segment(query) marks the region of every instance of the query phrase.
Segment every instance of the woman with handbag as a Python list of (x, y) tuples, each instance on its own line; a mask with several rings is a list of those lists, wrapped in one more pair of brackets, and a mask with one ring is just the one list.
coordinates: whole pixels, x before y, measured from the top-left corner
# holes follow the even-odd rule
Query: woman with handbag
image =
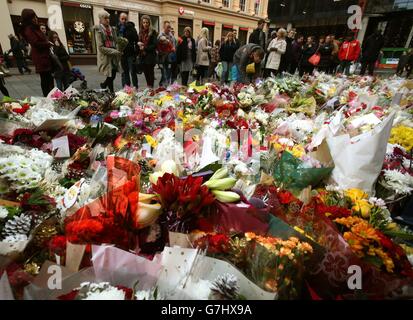
[(309, 36), (306, 43), (303, 47), (302, 51), (301, 60), (299, 66), (299, 73), (300, 77), (304, 75), (304, 74), (308, 74), (310, 75), (312, 74), (315, 67), (315, 64), (312, 63), (308, 60), (314, 55), (315, 55), (318, 49), (313, 36)]
[(103, 10), (98, 13), (100, 24), (94, 27), (97, 50), (97, 63), (99, 72), (106, 76), (106, 80), (99, 85), (103, 89), (108, 88), (110, 92), (114, 92), (114, 80), (118, 71), (120, 71), (120, 61), (122, 53), (117, 48), (117, 40), (118, 40), (116, 31), (114, 27), (110, 26), (110, 14)]
[(153, 88), (155, 79), (154, 72), (154, 68), (156, 64), (157, 58), (156, 52), (157, 42), (157, 34), (155, 30), (151, 27), (151, 21), (149, 15), (142, 15), (140, 22), (138, 49), (139, 47), (138, 59), (140, 66), (137, 68), (143, 70), (148, 87)]
[(35, 66), (36, 71), (40, 76), (42, 92), (45, 97), (54, 88), (54, 82), (52, 72), (52, 61), (50, 51), (51, 44), (48, 40), (45, 35), (40, 29), (36, 13), (31, 9), (23, 9), (21, 14), (22, 24), (20, 32), (23, 38), (31, 45), (31, 51), (32, 61)]
[(206, 78), (208, 70), (210, 63), (209, 53), (211, 49), (211, 46), (209, 46), (208, 38), (209, 30), (208, 28), (202, 28), (201, 31), (199, 38), (197, 52), (196, 63), (198, 67), (197, 70), (197, 83), (198, 85), (202, 84), (204, 79)]
[(285, 29), (282, 28), (277, 31), (277, 37), (272, 40), (271, 41), (267, 49), (268, 53), (266, 64), (265, 66), (264, 77), (270, 77), (272, 74), (275, 75), (277, 74), (280, 67), (281, 59), (282, 55), (285, 54), (287, 45), (285, 38), (286, 38), (287, 33)]
[(70, 80), (71, 72), (69, 65), (69, 59), (70, 57), (60, 40), (58, 35), (56, 32), (52, 31), (49, 36), (50, 38), (50, 42), (53, 43), (52, 49), (54, 53), (60, 62), (60, 66), (59, 70), (54, 70), (54, 77), (56, 81), (56, 85), (59, 90), (64, 91), (69, 85)]
[(190, 72), (193, 70), (196, 59), (196, 50), (195, 41), (192, 37), (192, 31), (190, 27), (185, 27), (184, 31), (184, 35), (182, 38), (182, 42), (179, 43), (177, 49), (177, 62), (180, 67), (182, 83), (182, 85), (187, 86)]

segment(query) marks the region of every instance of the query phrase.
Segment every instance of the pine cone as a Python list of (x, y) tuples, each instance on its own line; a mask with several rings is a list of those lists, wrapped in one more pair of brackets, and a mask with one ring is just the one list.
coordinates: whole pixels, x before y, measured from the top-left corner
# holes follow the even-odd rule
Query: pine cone
[(46, 224), (44, 225), (39, 227), (36, 232), (34, 236), (34, 244), (41, 246), (45, 245), (54, 235), (58, 234), (58, 230), (57, 230), (56, 226), (50, 225), (51, 224)]
[(237, 298), (239, 289), (238, 280), (234, 275), (227, 273), (223, 275), (219, 275), (215, 281), (213, 283), (211, 289), (215, 295), (216, 294), (220, 299), (230, 300), (234, 300)]
[(3, 229), (2, 236), (5, 238), (12, 239), (9, 237), (17, 237), (21, 235), (23, 236), (27, 236), (30, 232), (32, 223), (32, 219), (31, 215), (25, 214), (24, 213), (18, 216), (15, 216), (11, 219), (7, 221)]

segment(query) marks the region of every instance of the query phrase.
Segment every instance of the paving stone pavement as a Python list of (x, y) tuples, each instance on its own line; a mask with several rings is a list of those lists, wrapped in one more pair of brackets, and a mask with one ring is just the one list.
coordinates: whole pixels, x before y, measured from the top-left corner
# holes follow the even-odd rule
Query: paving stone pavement
[[(32, 73), (30, 74), (26, 74), (22, 75), (19, 73), (17, 68), (11, 68), (10, 71), (11, 76), (5, 77), (6, 87), (12, 97), (22, 99), (31, 96), (42, 96), (42, 93), (40, 85), (40, 76), (34, 72), (34, 67), (31, 65)], [(82, 65), (73, 67), (78, 67), (85, 76), (89, 89), (95, 89), (100, 88), (99, 84), (106, 78), (99, 73), (95, 65)], [(115, 91), (120, 90), (121, 88), (121, 76), (119, 72), (115, 78), (114, 87)], [(138, 84), (140, 89), (146, 88), (146, 82), (143, 74), (138, 74)], [(161, 78), (161, 71), (155, 66), (155, 84), (156, 86)], [(71, 85), (79, 90), (81, 82), (78, 80)], [(2, 97), (1, 92), (0, 97)]]
[[(5, 78), (7, 88), (12, 97), (22, 99), (31, 96), (42, 96), (40, 84), (40, 78), (38, 74), (34, 73), (34, 67), (30, 66), (33, 72), (29, 74), (20, 75), (17, 68), (11, 68), (10, 71), (11, 76)], [(77, 66), (85, 76), (88, 84), (88, 88), (93, 89), (100, 88), (99, 84), (103, 81), (105, 77), (99, 73), (95, 65), (80, 65), (82, 66)], [(138, 84), (140, 89), (146, 88), (146, 82), (143, 74), (138, 74)], [(116, 91), (121, 89), (121, 75), (118, 73), (116, 77), (114, 89)], [(161, 73), (159, 68), (155, 66), (155, 86), (158, 84), (161, 77)], [(378, 70), (378, 74), (382, 76), (387, 76), (392, 75), (395, 71), (383, 70)], [(75, 88), (79, 89), (81, 81), (77, 81), (72, 84)], [(0, 97), (2, 97), (1, 92)]]

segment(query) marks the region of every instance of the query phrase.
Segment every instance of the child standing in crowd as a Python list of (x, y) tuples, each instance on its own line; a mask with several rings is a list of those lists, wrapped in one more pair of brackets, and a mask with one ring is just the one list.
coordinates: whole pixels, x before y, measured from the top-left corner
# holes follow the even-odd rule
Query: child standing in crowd
[(248, 83), (252, 82), (255, 78), (259, 77), (261, 73), (261, 63), (265, 55), (264, 49), (260, 46), (253, 43), (249, 43), (239, 48), (236, 52), (234, 56), (234, 66), (232, 67), (233, 75), (232, 80), (243, 83)]
[(220, 60), (220, 56), (219, 51), (220, 53), (220, 47), (221, 43), (220, 40), (216, 40), (214, 45), (210, 52), (210, 63), (208, 71), (208, 78), (212, 79), (211, 80), (215, 78), (215, 69), (217, 65)]

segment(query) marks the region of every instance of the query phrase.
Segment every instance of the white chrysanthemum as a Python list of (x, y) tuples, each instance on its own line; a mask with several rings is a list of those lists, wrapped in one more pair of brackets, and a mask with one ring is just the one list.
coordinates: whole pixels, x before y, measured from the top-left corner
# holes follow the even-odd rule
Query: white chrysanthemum
[(11, 235), (6, 237), (1, 241), (8, 243), (14, 243), (22, 241), (27, 241), (28, 239), (27, 235), (23, 234), (18, 234), (16, 235)]
[(85, 282), (80, 284), (80, 290), (87, 289), (86, 296), (81, 300), (125, 300), (125, 292), (122, 290), (112, 286), (107, 282), (97, 283), (93, 283)]
[(266, 125), (268, 124), (269, 114), (264, 111), (261, 109), (257, 109), (255, 113), (255, 119), (257, 120), (264, 125)]
[(397, 170), (385, 170), (384, 172), (385, 182), (388, 187), (396, 192), (396, 194), (408, 194), (413, 191), (413, 177), (408, 174), (404, 174)]
[(3, 219), (7, 217), (8, 215), (8, 211), (4, 206), (0, 206), (0, 219)]

